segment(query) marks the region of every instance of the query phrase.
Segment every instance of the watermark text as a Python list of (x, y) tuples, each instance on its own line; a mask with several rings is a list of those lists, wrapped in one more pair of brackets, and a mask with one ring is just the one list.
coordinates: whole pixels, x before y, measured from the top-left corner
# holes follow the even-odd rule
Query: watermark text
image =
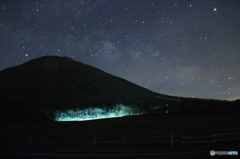
[(211, 156), (218, 155), (238, 155), (238, 151), (217, 151), (211, 150), (210, 153)]

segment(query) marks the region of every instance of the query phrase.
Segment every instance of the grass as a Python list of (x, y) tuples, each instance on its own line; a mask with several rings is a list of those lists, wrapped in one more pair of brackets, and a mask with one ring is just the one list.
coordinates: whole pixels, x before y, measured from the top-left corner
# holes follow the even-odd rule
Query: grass
[(9, 131), (16, 133), (23, 132), (27, 131), (33, 133), (38, 133), (43, 131), (52, 132), (75, 132), (83, 130), (99, 130), (108, 129), (119, 130), (123, 130), (136, 129), (134, 130), (143, 129), (160, 129), (164, 130), (175, 131), (183, 129), (200, 128), (205, 128), (232, 127), (236, 127), (235, 123), (240, 121), (240, 113), (232, 113), (230, 114), (222, 114), (200, 115), (180, 115), (150, 116), (146, 115), (138, 116), (129, 116), (125, 117), (104, 119), (88, 121), (84, 121), (78, 122), (79, 121), (65, 122), (53, 122), (31, 123), (1, 123), (2, 132)]
[[(195, 115), (174, 115), (152, 116), (143, 115), (141, 116), (132, 116), (86, 121), (76, 122), (78, 121), (66, 122), (53, 122), (31, 123), (17, 123), (7, 124), (1, 123), (0, 142), (1, 147), (4, 146), (14, 146), (53, 147), (76, 148), (93, 148), (93, 147), (94, 138), (97, 138), (97, 144), (100, 140), (111, 141), (121, 141), (124, 136), (128, 142), (137, 143), (145, 142), (145, 139), (150, 139), (151, 133), (155, 133), (155, 135), (163, 136), (161, 143), (159, 139), (158, 145), (151, 145), (154, 147), (158, 146), (170, 147), (170, 143), (171, 135), (173, 134), (177, 136), (183, 134), (200, 135), (204, 132), (211, 133), (213, 129), (226, 129), (235, 128), (238, 126), (240, 119), (240, 113), (232, 113), (230, 114)], [(117, 144), (117, 146), (125, 146), (122, 144)], [(139, 144), (133, 145), (131, 147), (139, 146)], [(100, 145), (94, 145), (95, 147)], [(100, 147), (104, 147), (101, 144)], [(150, 148), (152, 146), (146, 146)]]

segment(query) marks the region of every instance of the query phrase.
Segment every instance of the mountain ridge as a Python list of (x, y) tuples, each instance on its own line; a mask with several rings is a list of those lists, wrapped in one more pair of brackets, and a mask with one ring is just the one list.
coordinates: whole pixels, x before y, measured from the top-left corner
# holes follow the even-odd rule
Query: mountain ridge
[(29, 111), (33, 108), (39, 110), (47, 110), (51, 111), (74, 108), (97, 107), (101, 107), (113, 105), (121, 103), (128, 105), (153, 105), (162, 101), (169, 101), (178, 98), (159, 94), (139, 86), (120, 77), (114, 76), (99, 69), (74, 60), (67, 57), (49, 56), (43, 56), (29, 61), (23, 64), (0, 71), (0, 104), (12, 107), (13, 105), (15, 110), (16, 109), (20, 110), (19, 106), (23, 108), (28, 107)]
[(19, 120), (30, 121), (53, 120), (53, 113), (59, 110), (78, 109), (83, 109), (91, 107), (100, 108), (104, 108), (113, 106), (117, 104), (132, 105), (139, 107), (148, 114), (165, 114), (170, 112), (175, 113), (205, 114), (212, 113), (240, 112), (239, 100), (233, 101), (234, 102), (225, 101), (202, 99), (196, 99), (170, 96), (157, 93), (137, 85), (122, 78), (112, 75), (92, 66), (74, 60), (67, 57), (51, 56), (43, 56), (29, 61), (23, 64), (9, 68), (0, 71), (0, 117), (1, 121), (7, 120), (10, 121), (15, 121)]

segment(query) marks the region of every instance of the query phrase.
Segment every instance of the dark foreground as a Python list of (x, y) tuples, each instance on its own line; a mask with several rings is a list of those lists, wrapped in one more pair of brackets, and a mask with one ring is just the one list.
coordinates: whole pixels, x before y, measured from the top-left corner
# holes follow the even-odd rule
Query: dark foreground
[[(221, 151), (236, 151), (240, 152), (240, 126), (239, 128), (240, 117), (240, 113), (229, 113), (231, 114), (199, 115), (179, 115), (157, 116), (137, 116), (109, 119), (91, 121), (77, 122), (61, 122), (39, 123), (1, 123), (0, 140), (0, 155), (6, 158), (141, 158), (157, 158), (161, 157), (168, 158), (203, 158), (210, 157), (210, 150)], [(227, 156), (232, 158), (233, 156)]]

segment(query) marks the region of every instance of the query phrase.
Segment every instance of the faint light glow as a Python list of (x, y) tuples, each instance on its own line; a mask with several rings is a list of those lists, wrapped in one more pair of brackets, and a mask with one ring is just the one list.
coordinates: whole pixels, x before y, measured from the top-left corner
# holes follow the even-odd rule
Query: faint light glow
[(145, 113), (139, 109), (139, 108), (128, 106), (127, 106), (120, 104), (119, 104), (117, 105), (111, 109), (109, 108), (88, 108), (81, 110), (78, 109), (74, 110), (68, 110), (59, 112), (59, 111), (55, 113), (55, 121), (80, 121), (93, 120), (100, 119), (113, 118), (126, 116), (137, 115), (141, 115)]
[(217, 11), (217, 8), (214, 8), (214, 11)]

